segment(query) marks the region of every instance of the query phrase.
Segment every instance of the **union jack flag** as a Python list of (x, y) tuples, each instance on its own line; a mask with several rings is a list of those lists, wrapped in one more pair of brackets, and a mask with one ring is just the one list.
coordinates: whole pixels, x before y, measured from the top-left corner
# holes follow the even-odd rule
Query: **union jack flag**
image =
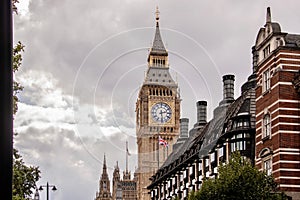
[(163, 139), (159, 136), (159, 143), (160, 145), (164, 145), (164, 147), (168, 147), (168, 142), (167, 141)]

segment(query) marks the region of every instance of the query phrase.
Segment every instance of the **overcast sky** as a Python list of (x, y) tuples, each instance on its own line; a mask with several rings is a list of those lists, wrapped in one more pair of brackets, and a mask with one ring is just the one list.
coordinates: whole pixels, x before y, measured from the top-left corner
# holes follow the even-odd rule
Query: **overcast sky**
[[(240, 96), (240, 88), (252, 71), (251, 50), (260, 27), (264, 26), (267, 6), (271, 7), (273, 21), (280, 22), (283, 32), (300, 33), (300, 16), (299, 12), (300, 0), (276, 0), (270, 1), (254, 0), (250, 1), (224, 0), (183, 1), (177, 0), (116, 0), (105, 1), (97, 0), (20, 0), (19, 15), (14, 15), (14, 42), (21, 41), (26, 46), (23, 56), (23, 65), (15, 77), (25, 87), (20, 96), (19, 110), (15, 119), (15, 129), (19, 134), (13, 142), (20, 151), (26, 163), (39, 166), (42, 172), (38, 186), (48, 183), (57, 185), (58, 191), (49, 193), (52, 198), (58, 200), (74, 199), (73, 200), (94, 199), (99, 187), (99, 179), (102, 172), (102, 161), (105, 152), (110, 175), (117, 160), (122, 171), (125, 169), (125, 143), (129, 140), (129, 150), (132, 155), (129, 159), (129, 167), (132, 173), (137, 165), (136, 154), (135, 121), (135, 105), (138, 90), (143, 82), (147, 64), (148, 49), (151, 45), (155, 29), (155, 7), (159, 5), (161, 34), (164, 42), (169, 52), (170, 68), (173, 77), (179, 84), (182, 99), (180, 116), (190, 118), (190, 128), (196, 121), (196, 102), (200, 100), (208, 100), (208, 119), (210, 119), (213, 110), (222, 99), (222, 76), (226, 74), (236, 75), (235, 88), (235, 97)], [(45, 199), (46, 195), (44, 190), (41, 194), (41, 199)]]

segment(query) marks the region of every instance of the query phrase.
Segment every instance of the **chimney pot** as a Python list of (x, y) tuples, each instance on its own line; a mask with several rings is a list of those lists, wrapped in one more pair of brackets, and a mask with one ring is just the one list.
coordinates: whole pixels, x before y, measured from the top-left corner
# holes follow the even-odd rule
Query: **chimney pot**
[(197, 123), (200, 124), (205, 124), (207, 121), (207, 101), (198, 101), (197, 104)]
[(235, 76), (230, 74), (228, 75), (224, 75), (223, 78), (223, 101), (227, 102), (228, 100), (230, 101), (234, 100), (234, 86)]
[(178, 137), (183, 138), (187, 138), (189, 137), (188, 133), (188, 129), (189, 119), (187, 118), (181, 118), (180, 121), (180, 136)]

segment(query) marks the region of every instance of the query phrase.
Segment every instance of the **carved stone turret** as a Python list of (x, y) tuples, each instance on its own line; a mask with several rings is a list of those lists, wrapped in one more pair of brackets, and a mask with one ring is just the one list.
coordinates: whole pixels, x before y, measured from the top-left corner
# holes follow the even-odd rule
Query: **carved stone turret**
[(110, 181), (108, 176), (106, 162), (106, 158), (104, 154), (104, 157), (102, 173), (101, 177), (99, 181), (99, 191), (96, 195), (96, 200), (112, 200), (112, 198), (110, 190)]

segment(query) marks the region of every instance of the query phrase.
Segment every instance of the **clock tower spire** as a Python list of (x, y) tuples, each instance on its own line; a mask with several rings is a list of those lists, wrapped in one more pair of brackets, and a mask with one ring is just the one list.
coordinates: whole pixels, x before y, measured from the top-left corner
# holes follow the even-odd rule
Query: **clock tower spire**
[[(169, 154), (172, 152), (172, 146), (177, 140), (179, 133), (180, 105), (180, 99), (178, 91), (178, 85), (173, 79), (169, 71), (168, 52), (165, 47), (161, 36), (159, 22), (159, 11), (157, 6), (155, 14), (155, 18), (156, 22), (154, 39), (148, 55), (147, 61), (148, 65), (146, 75), (138, 96), (136, 104), (136, 130), (138, 150), (138, 167), (137, 171), (138, 177), (138, 199), (149, 200), (150, 196), (148, 193), (147, 187), (150, 183), (150, 178), (164, 162)], [(168, 147), (159, 145), (159, 137), (168, 143)]]
[(162, 67), (163, 66), (167, 67), (168, 65), (168, 53), (164, 46), (160, 32), (159, 23), (159, 11), (157, 6), (156, 10), (155, 15), (156, 13), (156, 27), (155, 34), (152, 46), (150, 49), (150, 52), (148, 56), (148, 61), (149, 67), (151, 66), (158, 65)]

